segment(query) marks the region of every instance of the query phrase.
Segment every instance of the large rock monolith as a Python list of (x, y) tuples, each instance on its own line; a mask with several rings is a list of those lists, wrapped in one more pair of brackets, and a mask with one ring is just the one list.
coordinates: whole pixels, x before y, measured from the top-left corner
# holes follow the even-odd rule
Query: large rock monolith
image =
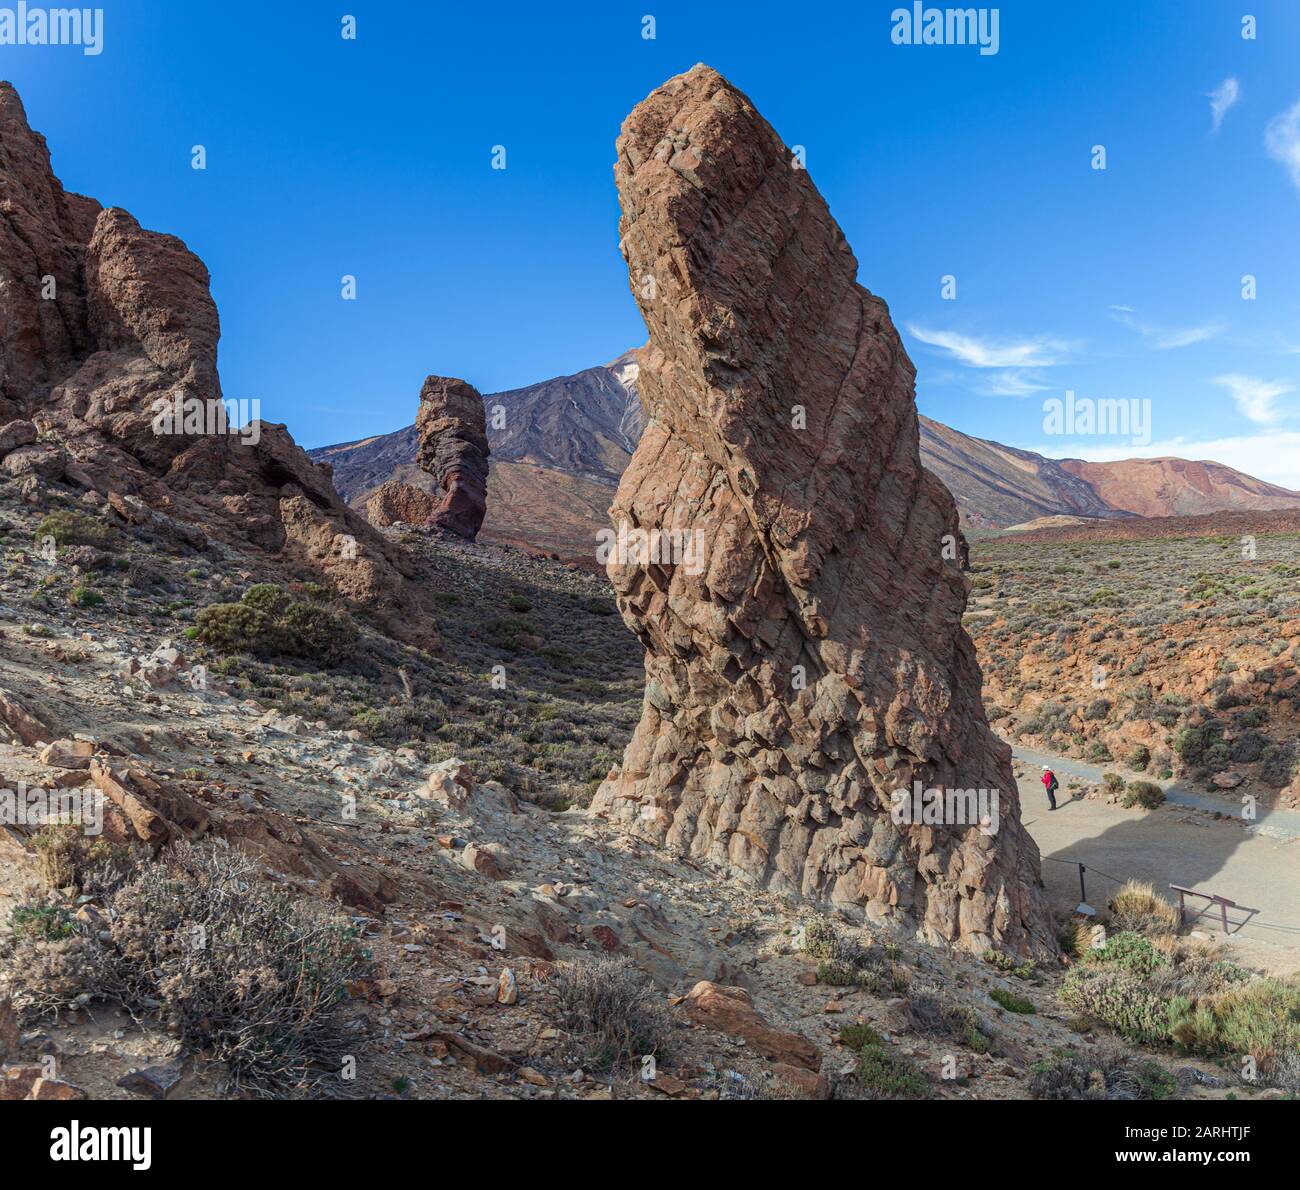
[[(960, 624), (967, 596), (951, 533), (958, 520), (950, 494), (920, 463), (912, 366), (882, 301), (856, 283), (857, 261), (807, 173), (746, 97), (712, 69), (700, 65), (654, 91), (626, 120), (617, 147), (621, 245), (651, 341), (641, 353), (638, 380), (648, 423), (610, 511), (616, 531), (607, 568), (624, 618), (647, 648), (643, 714), (620, 767), (600, 786), (593, 808), (651, 839), (769, 889), (840, 907), (855, 917), (909, 922), (930, 941), (1027, 953), (1055, 951), (1035, 846), (1021, 825), (1009, 750), (988, 728), (973, 645)], [(914, 790), (941, 790), (942, 821), (910, 822)]]

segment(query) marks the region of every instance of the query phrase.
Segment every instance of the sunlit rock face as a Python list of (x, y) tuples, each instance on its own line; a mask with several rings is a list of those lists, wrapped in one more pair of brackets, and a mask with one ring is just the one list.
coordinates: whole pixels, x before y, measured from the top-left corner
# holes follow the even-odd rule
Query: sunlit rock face
[[(952, 497), (920, 464), (912, 367), (882, 301), (856, 283), (857, 261), (808, 174), (744, 95), (707, 66), (698, 66), (652, 93), (626, 120), (617, 148), (621, 246), (649, 334), (637, 378), (648, 423), (610, 511), (617, 534), (607, 568), (624, 618), (647, 648), (643, 715), (619, 768), (600, 787), (592, 808), (648, 838), (767, 888), (840, 907), (854, 916), (910, 922), (930, 940), (1034, 954), (1055, 951), (1035, 845), (1022, 828), (1009, 751), (986, 725), (974, 648), (960, 624), (966, 600)], [(964, 805), (981, 807), (984, 822), (914, 821), (894, 801), (920, 789), (987, 791)]]

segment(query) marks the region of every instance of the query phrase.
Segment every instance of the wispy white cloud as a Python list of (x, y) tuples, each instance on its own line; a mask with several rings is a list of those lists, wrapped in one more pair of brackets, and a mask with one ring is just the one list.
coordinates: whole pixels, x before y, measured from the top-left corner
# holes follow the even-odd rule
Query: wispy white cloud
[(977, 391), (985, 395), (993, 396), (1022, 397), (1049, 390), (1058, 386), (1048, 384), (1036, 369), (1007, 368), (988, 371), (985, 378), (977, 387)]
[(1116, 320), (1138, 333), (1150, 347), (1156, 350), (1167, 350), (1180, 348), (1215, 338), (1223, 331), (1223, 324), (1214, 322), (1178, 328), (1161, 327), (1148, 324), (1136, 317), (1135, 311), (1129, 306), (1113, 305), (1111, 309)]
[(1260, 425), (1271, 425), (1283, 419), (1289, 412), (1278, 408), (1276, 402), (1282, 396), (1293, 391), (1295, 386), (1285, 381), (1269, 380), (1238, 374), (1228, 374), (1214, 378), (1214, 383), (1228, 390), (1240, 413), (1254, 423)]
[(1044, 336), (1015, 340), (996, 340), (961, 334), (957, 332), (933, 330), (909, 323), (906, 329), (919, 341), (940, 350), (969, 367), (980, 368), (1027, 368), (1051, 366), (1064, 362), (1074, 350), (1074, 345), (1066, 341)]
[(1096, 462), (1111, 462), (1135, 458), (1177, 457), (1197, 461), (1217, 462), (1251, 476), (1293, 491), (1300, 491), (1300, 432), (1287, 431), (1199, 440), (1179, 437), (1136, 447), (1130, 445), (1098, 446), (1063, 445), (1059, 442), (1047, 446), (1025, 447), (1053, 458), (1071, 457)]
[(1286, 168), (1293, 184), (1300, 190), (1300, 101), (1275, 117), (1268, 125), (1265, 134), (1265, 146), (1268, 154)]
[(1230, 77), (1223, 80), (1216, 89), (1208, 94), (1212, 116), (1212, 131), (1217, 133), (1221, 127), (1227, 113), (1238, 101), (1240, 94), (1240, 89), (1238, 81), (1235, 77)]

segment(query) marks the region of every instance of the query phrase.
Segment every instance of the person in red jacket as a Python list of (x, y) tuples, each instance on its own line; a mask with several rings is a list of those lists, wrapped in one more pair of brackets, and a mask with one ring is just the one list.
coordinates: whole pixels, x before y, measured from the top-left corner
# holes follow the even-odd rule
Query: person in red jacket
[(1048, 766), (1043, 766), (1042, 782), (1046, 790), (1051, 810), (1057, 809), (1055, 797), (1055, 793), (1059, 785), (1057, 777)]

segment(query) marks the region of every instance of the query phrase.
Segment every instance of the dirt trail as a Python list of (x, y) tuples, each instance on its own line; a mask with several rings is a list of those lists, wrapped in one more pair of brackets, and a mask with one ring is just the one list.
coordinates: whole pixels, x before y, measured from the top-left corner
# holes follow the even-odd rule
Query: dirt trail
[[(1221, 796), (1199, 793), (1171, 781), (1162, 781), (1144, 777), (1163, 789), (1168, 800), (1183, 806), (1234, 817), (1242, 813), (1242, 803), (1230, 794)], [(1286, 809), (1257, 806), (1255, 819), (1242, 823), (1248, 832), (1264, 835), (1285, 843), (1300, 838), (1300, 813)], [(1013, 745), (1013, 755), (1030, 767), (1040, 769), (1043, 764), (1049, 765), (1060, 775), (1069, 774), (1082, 777), (1091, 782), (1100, 782), (1106, 769), (1080, 760), (1060, 757)]]
[[(1101, 800), (1071, 796), (1071, 776), (1092, 767), (1061, 758), (1050, 758), (1062, 780), (1057, 812), (1049, 812), (1039, 778), (1042, 763), (1017, 750), (1016, 770), (1026, 826), (1043, 855), (1043, 877), (1056, 906), (1071, 908), (1080, 901), (1078, 863), (1085, 864), (1088, 903), (1103, 909), (1118, 880), (1132, 877), (1151, 882), (1162, 895), (1176, 901), (1169, 884), (1212, 892), (1259, 911), (1254, 917), (1241, 910), (1228, 910), (1232, 945), (1243, 961), (1280, 973), (1300, 971), (1300, 882), (1296, 878), (1300, 847), (1261, 831), (1245, 829), (1237, 818), (1216, 819), (1203, 808), (1173, 799), (1155, 811), (1128, 810)], [(1221, 937), (1217, 907), (1213, 916), (1207, 912), (1194, 927)], [(1189, 907), (1207, 904), (1189, 900)]]

